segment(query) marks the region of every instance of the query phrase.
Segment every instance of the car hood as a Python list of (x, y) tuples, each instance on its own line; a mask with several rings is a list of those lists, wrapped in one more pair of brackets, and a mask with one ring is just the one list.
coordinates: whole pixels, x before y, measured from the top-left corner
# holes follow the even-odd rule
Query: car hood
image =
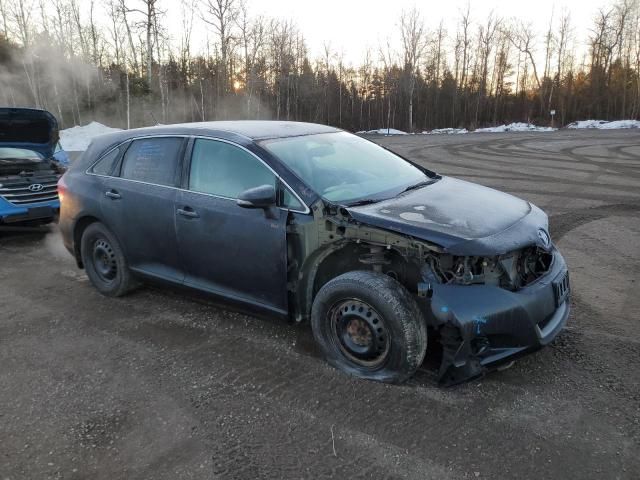
[(436, 244), (454, 255), (497, 255), (535, 244), (548, 248), (550, 243), (548, 232), (548, 220), (546, 214), (532, 204), (508, 194), (476, 184), (448, 177), (443, 177), (436, 182), (391, 199), (372, 204), (346, 208), (353, 219), (361, 223), (400, 233)]
[(43, 110), (23, 108), (0, 108), (0, 147), (26, 148), (39, 152), (47, 158), (52, 157), (59, 138), (58, 124), (54, 116), (50, 113)]

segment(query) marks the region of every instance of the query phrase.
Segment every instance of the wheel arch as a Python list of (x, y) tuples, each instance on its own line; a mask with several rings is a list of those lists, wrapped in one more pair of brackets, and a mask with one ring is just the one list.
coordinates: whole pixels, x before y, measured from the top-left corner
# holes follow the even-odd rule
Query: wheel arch
[(73, 229), (73, 254), (79, 268), (84, 268), (81, 253), (81, 243), (82, 237), (87, 227), (94, 223), (103, 223), (100, 219), (93, 215), (84, 215), (76, 220)]
[[(316, 295), (321, 288), (332, 279), (350, 271), (359, 270), (376, 270), (376, 263), (366, 264), (361, 261), (362, 255), (367, 253), (373, 247), (382, 247), (372, 243), (353, 241), (341, 241), (327, 245), (312, 254), (304, 263), (299, 273), (299, 281), (296, 291), (296, 301), (295, 320), (299, 322), (310, 318), (312, 304)], [(385, 248), (383, 253), (389, 262), (390, 268), (383, 266), (379, 269), (396, 279), (410, 291), (415, 290), (416, 282), (411, 282), (417, 271), (402, 252), (394, 248)]]

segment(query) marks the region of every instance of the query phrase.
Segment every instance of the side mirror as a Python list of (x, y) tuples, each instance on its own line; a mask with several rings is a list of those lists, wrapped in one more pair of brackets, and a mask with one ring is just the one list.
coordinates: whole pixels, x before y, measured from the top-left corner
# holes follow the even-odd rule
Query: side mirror
[(251, 188), (241, 193), (236, 202), (238, 206), (245, 208), (258, 208), (267, 209), (276, 205), (276, 188), (272, 185), (263, 185), (257, 187)]

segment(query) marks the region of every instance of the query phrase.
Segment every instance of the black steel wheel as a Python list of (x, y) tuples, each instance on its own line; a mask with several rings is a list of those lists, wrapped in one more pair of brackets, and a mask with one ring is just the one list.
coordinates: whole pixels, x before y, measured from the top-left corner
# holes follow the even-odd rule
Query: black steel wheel
[(92, 264), (96, 273), (103, 282), (109, 282), (117, 278), (118, 270), (116, 258), (113, 248), (107, 240), (103, 238), (97, 238), (92, 247)]
[(329, 311), (328, 317), (332, 328), (333, 340), (345, 356), (355, 363), (367, 368), (376, 368), (385, 361), (389, 352), (390, 342), (390, 337), (383, 318), (370, 305), (365, 302), (354, 299), (346, 299), (337, 302)]
[(354, 271), (341, 275), (330, 281), (321, 288), (314, 300), (311, 319), (313, 334), (325, 357), (331, 365), (349, 374), (367, 379), (393, 383), (399, 383), (409, 378), (420, 365), (426, 352), (427, 338), (426, 323), (413, 297), (398, 281), (384, 274), (367, 271)]
[(131, 275), (123, 252), (115, 236), (101, 223), (92, 223), (84, 231), (81, 238), (81, 256), (87, 275), (94, 286), (99, 292), (107, 296), (115, 297), (125, 295), (134, 285), (134, 281)]

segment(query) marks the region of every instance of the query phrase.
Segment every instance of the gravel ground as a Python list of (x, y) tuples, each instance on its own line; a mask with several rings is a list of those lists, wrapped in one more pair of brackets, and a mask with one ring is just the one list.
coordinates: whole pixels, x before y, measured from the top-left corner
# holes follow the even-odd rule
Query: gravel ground
[(512, 368), (448, 390), (435, 386), (432, 358), (406, 386), (390, 386), (352, 379), (333, 370), (318, 357), (308, 327), (236, 313), (190, 293), (147, 287), (119, 300), (106, 299), (95, 291), (62, 246), (55, 228), (0, 232), (0, 479), (63, 478), (67, 479), (290, 478), (541, 479), (640, 479), (640, 221), (640, 131), (560, 131), (545, 133), (378, 137), (380, 142), (440, 172), (511, 192), (537, 204), (551, 215), (551, 233), (571, 266), (574, 309), (567, 328), (550, 347), (516, 362)]

